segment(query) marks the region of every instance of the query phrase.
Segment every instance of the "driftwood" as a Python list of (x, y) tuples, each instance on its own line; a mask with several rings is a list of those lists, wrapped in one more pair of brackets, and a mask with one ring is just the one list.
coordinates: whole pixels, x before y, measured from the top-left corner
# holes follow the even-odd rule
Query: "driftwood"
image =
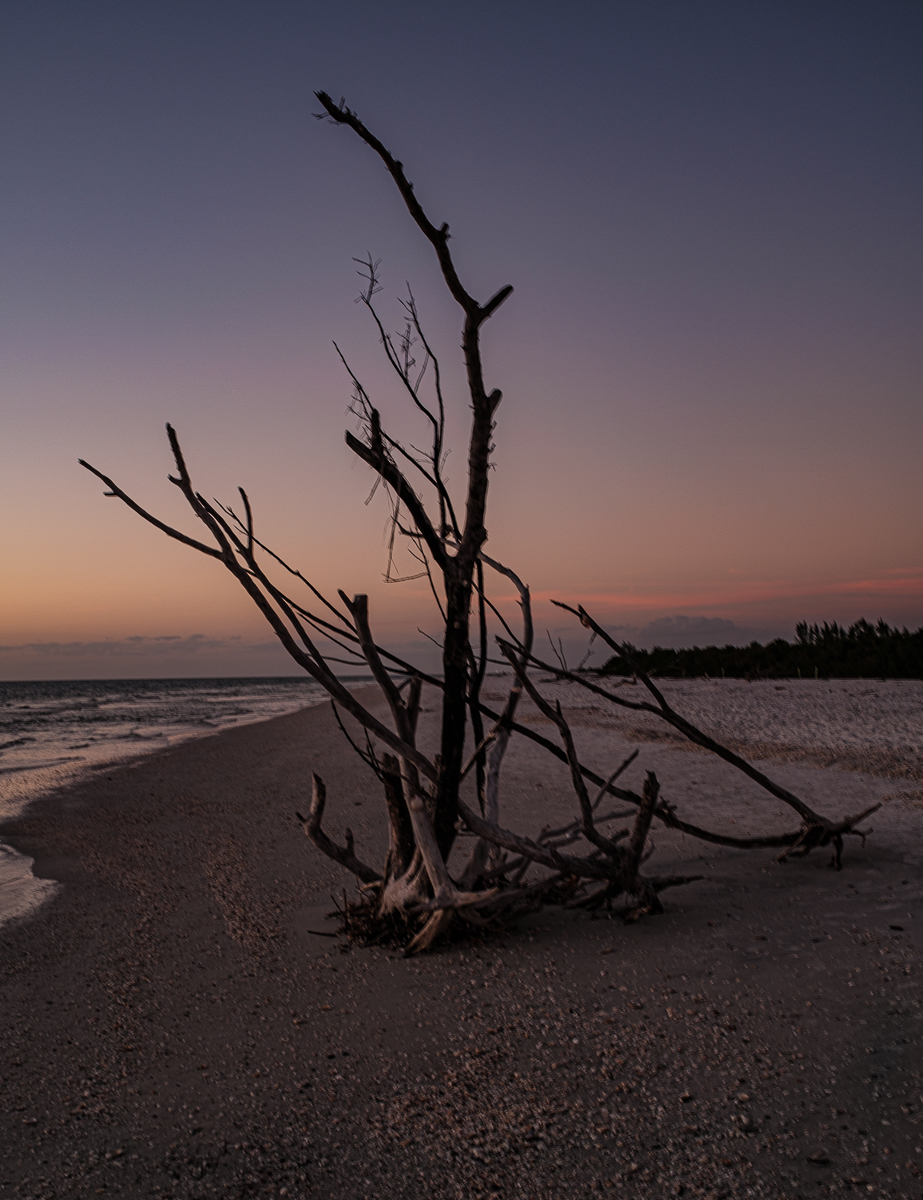
[[(343, 905), (348, 935), (370, 941), (396, 939), (415, 954), (454, 930), (481, 929), (552, 902), (592, 909), (624, 897), (626, 920), (662, 911), (660, 893), (700, 876), (655, 876), (641, 871), (653, 851), (649, 832), (653, 821), (709, 842), (736, 848), (780, 847), (780, 859), (831, 844), (839, 867), (843, 841), (874, 808), (842, 821), (829, 820), (674, 711), (649, 677), (631, 665), (653, 700), (631, 702), (583, 673), (547, 664), (535, 655), (530, 591), (513, 570), (485, 554), (487, 501), (494, 423), (502, 392), (485, 384), (480, 343), (481, 329), (513, 291), (505, 285), (482, 305), (463, 287), (450, 250), (448, 225), (432, 222), (417, 199), (403, 166), (345, 104), (318, 92), (323, 118), (351, 130), (384, 164), (416, 226), (433, 248), (447, 290), (462, 312), (462, 344), (471, 418), (464, 503), (456, 506), (444, 475), (446, 413), (440, 363), (424, 332), (412, 292), (404, 302), (404, 329), (390, 335), (374, 304), (381, 285), (376, 261), (363, 260), (361, 302), (372, 317), (387, 363), (428, 430), (428, 449), (408, 447), (389, 434), (365, 386), (340, 353), (353, 388), (351, 411), (360, 421), (360, 434), (346, 433), (346, 444), (383, 485), (392, 509), (387, 578), (394, 581), (394, 546), (399, 539), (414, 561), (413, 577), (427, 577), (441, 617), (442, 673), (429, 675), (376, 643), (366, 595), (328, 597), (256, 536), (250, 498), (240, 489), (240, 510), (208, 500), (194, 487), (177, 434), (166, 426), (176, 472), (169, 477), (208, 536), (201, 541), (153, 516), (108, 476), (81, 460), (114, 496), (167, 536), (221, 563), (247, 592), (293, 660), (328, 692), (346, 738), (379, 779), (390, 834), (381, 871), (360, 859), (348, 828), (343, 846), (323, 831), (326, 786), (315, 773), (309, 816), (296, 815), (311, 843), (358, 878), (358, 898)], [(656, 715), (698, 745), (727, 761), (799, 814), (800, 828), (764, 838), (736, 838), (682, 821), (663, 799), (655, 774), (647, 771), (640, 794), (619, 782), (638, 756), (636, 751), (605, 777), (582, 761), (563, 709), (544, 698), (531, 672), (536, 669), (577, 684), (616, 705)], [(515, 736), (526, 737), (568, 765), (577, 814), (567, 824), (529, 836), (508, 830), (502, 823), (501, 786), (504, 755)], [(490, 658), (492, 621), (503, 629), (496, 642), (512, 674), (508, 696), (499, 713), (482, 702), (481, 690)], [(340, 664), (369, 671), (387, 704), (389, 721), (377, 718), (335, 674)], [(429, 754), (417, 744), (422, 685), (435, 687), (442, 697), (438, 752)], [(488, 595), (487, 578), (497, 574), (514, 584), (519, 596), (522, 629), (516, 633)], [(524, 693), (556, 728), (556, 743), (515, 719)], [(582, 608), (563, 606), (630, 663), (631, 659)], [(460, 832), (472, 836), (472, 849), (454, 875), (449, 863)], [(365, 732), (361, 746), (340, 719), (341, 709)], [(600, 812), (613, 798), (629, 807)]]
[(577, 683), (619, 707), (652, 714), (674, 727), (690, 741), (729, 763), (775, 797), (793, 809), (801, 819), (801, 826), (793, 832), (766, 838), (735, 839), (686, 825), (664, 808), (661, 817), (667, 825), (713, 842), (739, 848), (783, 845), (786, 849), (778, 856), (780, 862), (791, 856), (803, 856), (815, 848), (832, 844), (834, 851), (831, 866), (841, 869), (844, 836), (857, 836), (863, 839), (867, 834), (857, 829), (858, 824), (880, 808), (880, 803), (870, 806), (859, 813), (834, 822), (815, 812), (801, 799), (772, 780), (757, 768), (701, 730), (673, 710), (653, 681), (640, 667), (628, 648), (617, 643), (581, 606), (577, 608), (555, 601), (557, 606), (579, 617), (582, 625), (602, 640), (629, 665), (635, 676), (654, 698), (655, 703), (630, 701), (607, 690), (585, 677), (541, 662), (530, 654), (529, 661), (534, 665)]

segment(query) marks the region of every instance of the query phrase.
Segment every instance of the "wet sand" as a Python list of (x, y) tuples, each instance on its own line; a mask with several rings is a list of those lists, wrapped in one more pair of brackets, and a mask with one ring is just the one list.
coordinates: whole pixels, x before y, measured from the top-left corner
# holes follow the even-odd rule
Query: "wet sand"
[[(39, 912), (0, 930), (0, 1080), (0, 1197), (164, 1196), (417, 1197), (740, 1196), (923, 1195), (923, 1101), (921, 1017), (923, 854), (919, 725), (922, 685), (806, 683), (788, 691), (728, 684), (675, 684), (676, 704), (706, 724), (721, 722), (737, 746), (755, 745), (769, 773), (830, 816), (889, 797), (865, 846), (850, 838), (841, 874), (827, 870), (828, 852), (779, 866), (770, 851), (727, 852), (656, 829), (651, 872), (694, 871), (706, 880), (665, 894), (666, 915), (629, 926), (611, 918), (545, 911), (504, 935), (408, 961), (385, 949), (352, 949), (329, 936), (331, 900), (353, 881), (309, 846), (293, 814), (307, 804), (312, 769), (326, 778), (330, 831), (353, 827), (359, 852), (376, 863), (384, 834), (376, 780), (344, 744), (327, 705), (186, 744), (47, 796), (0, 830), (4, 839), (35, 859), (36, 875), (63, 884)], [(663, 737), (640, 719), (614, 717), (564, 688), (584, 757), (603, 773), (640, 745), (630, 783), (652, 768), (683, 815), (746, 833), (793, 823), (726, 766)], [(530, 832), (572, 810), (564, 769), (524, 741), (509, 754), (503, 823)]]

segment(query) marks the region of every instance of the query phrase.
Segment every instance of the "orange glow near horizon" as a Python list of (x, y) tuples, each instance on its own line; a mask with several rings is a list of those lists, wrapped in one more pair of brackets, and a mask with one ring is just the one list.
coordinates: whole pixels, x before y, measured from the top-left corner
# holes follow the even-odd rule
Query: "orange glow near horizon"
[[(653, 611), (702, 611), (739, 614), (744, 610), (784, 600), (795, 612), (799, 603), (806, 603), (818, 597), (851, 596), (901, 600), (908, 599), (917, 603), (923, 602), (923, 571), (899, 572), (900, 577), (843, 581), (794, 586), (790, 581), (755, 582), (745, 586), (705, 588), (701, 590), (667, 591), (590, 592), (569, 597), (566, 602), (589, 609), (594, 606), (609, 613), (649, 613)], [(563, 597), (556, 593), (534, 593), (534, 600), (559, 600)], [(512, 603), (515, 598), (510, 595), (506, 600)]]
[[(430, 656), (439, 620), (426, 582), (386, 585), (389, 505), (344, 442), (352, 386), (331, 344), (335, 340), (392, 432), (406, 446), (424, 446), (431, 433), (382, 356), (378, 330), (358, 304), (354, 255), (381, 257), (383, 326), (400, 334), (409, 279), (430, 344), (439, 356), (447, 414), (445, 478), (463, 513), (468, 405), (459, 308), (386, 172), (348, 131), (311, 120), (310, 84), (345, 97), (404, 163), (433, 222), (449, 222), (459, 277), (481, 302), (508, 283), (516, 290), (483, 328), (485, 386), (501, 388), (488, 507), (489, 552), (533, 588), (537, 629), (570, 638), (574, 623), (549, 600), (579, 602), (627, 638), (654, 637), (665, 620), (699, 638), (791, 637), (797, 620), (923, 625), (923, 419), (921, 174), (915, 148), (920, 136), (919, 14), (856, 6), (831, 25), (806, 8), (673, 6), (669, 23), (649, 5), (589, 5), (562, 20), (554, 6), (531, 6), (527, 39), (518, 12), (477, 1), (462, 28), (435, 7), (409, 27), (370, 5), (360, 25), (335, 6), (235, 7), (216, 42), (212, 17), (192, 4), (163, 15), (132, 5), (113, 23), (99, 6), (62, 6), (51, 25), (28, 5), (4, 26), (13, 71), (0, 84), (17, 121), (6, 124), (0, 390), (0, 679), (60, 673), (272, 673), (292, 669), (238, 585), (221, 568), (147, 526), (76, 465), (85, 457), (162, 519), (194, 535), (196, 524), (173, 485), (164, 421), (178, 429), (197, 489), (228, 503), (243, 484), (254, 504), (258, 535), (328, 594), (366, 592), (379, 640)], [(505, 615), (517, 613), (507, 581), (492, 579)], [(580, 120), (562, 119), (560, 98), (580, 95)], [(396, 573), (420, 569), (400, 545)]]

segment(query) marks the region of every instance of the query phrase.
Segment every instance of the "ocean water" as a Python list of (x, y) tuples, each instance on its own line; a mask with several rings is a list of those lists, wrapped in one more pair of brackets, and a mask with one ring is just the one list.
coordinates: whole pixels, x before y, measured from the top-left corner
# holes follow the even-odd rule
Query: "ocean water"
[[(327, 695), (318, 684), (306, 677), (107, 681), (0, 682), (0, 819), (14, 815), (43, 793), (75, 781), (92, 768), (156, 751), (175, 743), (237, 725), (255, 722), (323, 702)], [(31, 860), (0, 841), (0, 923), (26, 913), (54, 894), (58, 884), (34, 879)]]

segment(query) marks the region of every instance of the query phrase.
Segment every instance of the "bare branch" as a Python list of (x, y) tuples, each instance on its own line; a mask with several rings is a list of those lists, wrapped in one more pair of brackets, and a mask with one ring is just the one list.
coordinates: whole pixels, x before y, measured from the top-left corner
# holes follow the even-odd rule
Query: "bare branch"
[(170, 537), (206, 555), (220, 559), (223, 557), (221, 552), (188, 536), (159, 520), (144, 509), (108, 477), (83, 459), (78, 459), (79, 464), (101, 480), (109, 490), (106, 494), (118, 498), (146, 521)]
[(636, 749), (616, 768), (601, 787), (593, 803), (592, 807), (594, 811), (598, 806), (615, 781), (623, 774), (639, 755), (639, 751)]
[[(444, 224), (438, 229), (428, 218), (415, 196), (413, 186), (407, 179), (401, 162), (395, 159), (378, 138), (367, 129), (355, 113), (348, 109), (343, 101), (337, 106), (325, 92), (314, 93), (335, 123), (347, 125), (372, 149), (378, 154), (395, 183), (412, 217), (427, 239), (435, 249), (442, 273), (450, 292), (465, 312), (480, 315), (481, 308), (463, 287), (459, 279), (448, 248), (449, 232), (448, 225)], [(483, 319), (491, 315), (512, 289), (503, 289), (505, 295), (498, 294), (489, 304), (493, 306)]]
[[(722, 745), (674, 711), (661, 693), (646, 674), (581, 607), (577, 610), (553, 600), (557, 605), (579, 616), (583, 624), (590, 628), (628, 661), (638, 678), (658, 701), (656, 706), (641, 702), (631, 702), (607, 693), (607, 699), (619, 706), (650, 713), (661, 718), (685, 735), (688, 740), (710, 751), (731, 764), (777, 798), (790, 806), (803, 818), (813, 824), (823, 820), (798, 797), (776, 783), (741, 757)], [(581, 677), (572, 676), (575, 682), (583, 684)]]
[(645, 843), (653, 816), (656, 809), (659, 795), (659, 785), (654, 772), (647, 772), (642, 795), (642, 803), (638, 810), (627, 849), (629, 869), (636, 872), (641, 861)]
[(360, 861), (349, 848), (339, 846), (324, 833), (321, 826), (326, 799), (326, 789), (321, 777), (315, 773), (311, 776), (313, 781), (311, 806), (307, 818), (295, 813), (304, 829), (306, 835), (324, 854), (340, 863), (365, 883), (379, 882), (381, 877), (370, 867)]
[(379, 432), (378, 440), (367, 446), (347, 431), (345, 437), (346, 443), (353, 452), (375, 470), (392, 489), (404, 504), (427, 545), (434, 560), (444, 570), (447, 564), (447, 559), (440, 539), (432, 525), (419, 498), (391, 458), (385, 452)]

